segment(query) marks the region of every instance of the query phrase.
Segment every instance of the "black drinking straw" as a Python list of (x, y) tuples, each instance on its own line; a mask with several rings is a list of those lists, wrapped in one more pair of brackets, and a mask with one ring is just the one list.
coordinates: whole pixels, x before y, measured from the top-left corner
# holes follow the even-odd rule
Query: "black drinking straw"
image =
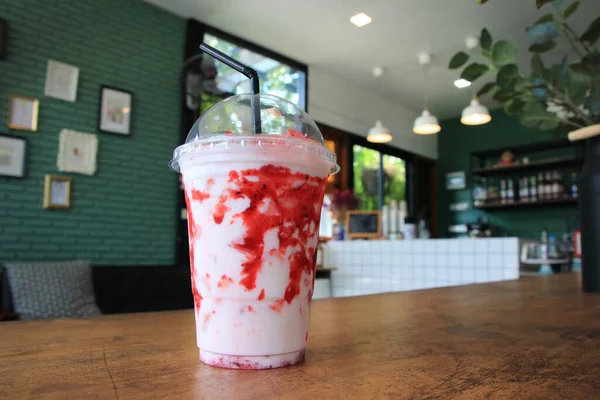
[(257, 72), (253, 69), (245, 65), (210, 46), (202, 42), (200, 49), (220, 61), (249, 78), (252, 90), (251, 103), (252, 115), (251, 113), (252, 131), (253, 134), (258, 134), (262, 133), (261, 124), (259, 97), (259, 78)]

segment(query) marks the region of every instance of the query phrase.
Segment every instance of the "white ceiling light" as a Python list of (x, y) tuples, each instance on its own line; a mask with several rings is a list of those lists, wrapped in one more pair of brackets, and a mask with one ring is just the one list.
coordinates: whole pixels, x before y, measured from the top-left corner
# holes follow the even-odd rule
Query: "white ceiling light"
[(435, 116), (431, 115), (427, 109), (424, 109), (421, 115), (414, 122), (413, 132), (417, 134), (433, 134), (438, 133), (441, 129), (438, 120)]
[[(367, 140), (374, 143), (384, 143), (388, 142), (392, 140), (392, 136), (388, 128), (383, 125), (380, 120), (377, 120), (374, 127), (368, 131)], [(372, 71), (374, 78), (378, 79), (382, 77), (384, 73), (384, 69), (381, 67), (374, 67)]]
[(438, 119), (433, 115), (430, 112), (428, 108), (428, 97), (426, 72), (426, 68), (431, 61), (431, 55), (427, 53), (421, 53), (418, 58), (419, 62), (423, 69), (424, 95), (424, 109), (421, 115), (414, 120), (413, 131), (416, 134), (435, 134), (441, 130)]
[(362, 27), (372, 22), (372, 21), (371, 17), (366, 14), (361, 12), (361, 13), (354, 15), (350, 18), (350, 22), (356, 26), (358, 27)]
[(469, 87), (471, 84), (471, 82), (467, 80), (461, 78), (454, 81), (454, 85), (458, 88), (462, 89), (463, 88)]
[(388, 142), (392, 140), (392, 136), (388, 128), (382, 125), (381, 121), (377, 120), (374, 127), (369, 130), (367, 138), (368, 141), (374, 143), (384, 143)]
[(479, 103), (479, 102), (476, 96), (471, 101), (470, 105), (468, 106), (462, 111), (461, 122), (466, 125), (481, 125), (487, 123), (491, 121), (491, 116), (488, 109), (484, 106)]

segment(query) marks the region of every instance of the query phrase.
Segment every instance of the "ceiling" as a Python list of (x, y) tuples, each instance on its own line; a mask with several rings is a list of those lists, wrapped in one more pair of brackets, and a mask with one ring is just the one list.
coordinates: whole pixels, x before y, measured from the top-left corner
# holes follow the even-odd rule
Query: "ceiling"
[[(425, 51), (434, 55), (428, 71), (428, 86), (430, 110), (440, 118), (457, 116), (483, 81), (473, 88), (457, 89), (452, 85), (459, 72), (447, 70), (448, 61), (456, 51), (465, 50), (464, 39), (469, 35), (477, 35), (485, 25), (495, 40), (501, 38), (515, 41), (520, 46), (520, 64), (526, 67), (528, 63), (527, 42), (524, 29), (543, 14), (536, 9), (534, 0), (491, 0), (485, 5), (478, 5), (476, 0), (296, 0), (145, 0), (185, 18), (193, 18), (326, 72), (334, 74), (417, 112), (423, 108), (423, 71), (417, 59), (419, 53)], [(582, 0), (581, 6), (572, 19), (572, 26), (581, 33), (600, 12), (600, 0)], [(362, 28), (357, 28), (349, 22), (349, 17), (363, 11), (372, 17), (373, 23)], [(384, 76), (376, 80), (371, 73), (374, 66), (382, 66), (385, 70)], [(488, 106), (495, 107), (492, 99), (482, 99)], [(543, 11), (548, 12), (553, 6), (547, 5)]]

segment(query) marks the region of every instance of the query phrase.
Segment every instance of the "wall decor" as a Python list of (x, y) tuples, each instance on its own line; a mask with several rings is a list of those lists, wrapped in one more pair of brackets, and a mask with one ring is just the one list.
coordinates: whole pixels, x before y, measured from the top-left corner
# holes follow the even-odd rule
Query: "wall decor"
[(25, 138), (6, 135), (0, 135), (0, 176), (3, 176), (20, 178), (24, 177), (25, 173), (26, 149), (27, 143)]
[(100, 90), (100, 105), (98, 129), (103, 132), (112, 133), (123, 135), (131, 135), (131, 120), (133, 93), (119, 89), (106, 86), (102, 86)]
[(94, 175), (96, 170), (96, 160), (98, 145), (98, 139), (95, 134), (78, 132), (72, 130), (64, 129), (59, 133), (59, 148), (57, 160), (57, 166), (59, 171), (68, 172), (73, 172), (88, 175)]
[(30, 131), (37, 131), (39, 106), (39, 102), (36, 98), (17, 95), (10, 95), (9, 105), (8, 126), (11, 129)]
[(458, 171), (456, 172), (451, 172), (446, 174), (446, 186), (447, 190), (460, 190), (466, 188), (466, 179), (464, 171)]
[(46, 209), (69, 209), (71, 206), (71, 177), (45, 174), (43, 206)]
[(47, 67), (45, 87), (44, 94), (47, 96), (67, 101), (74, 102), (76, 98), (78, 83), (79, 68), (78, 67), (53, 60), (48, 60)]

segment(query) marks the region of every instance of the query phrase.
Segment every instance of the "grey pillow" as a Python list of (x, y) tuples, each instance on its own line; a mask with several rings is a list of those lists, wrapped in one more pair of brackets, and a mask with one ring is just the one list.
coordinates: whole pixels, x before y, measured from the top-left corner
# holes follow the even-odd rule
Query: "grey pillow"
[(78, 261), (24, 263), (7, 263), (5, 266), (12, 295), (15, 312), (19, 314), (22, 320), (43, 319), (68, 317), (85, 317), (102, 315), (95, 302), (92, 280), (90, 261), (77, 260)]

